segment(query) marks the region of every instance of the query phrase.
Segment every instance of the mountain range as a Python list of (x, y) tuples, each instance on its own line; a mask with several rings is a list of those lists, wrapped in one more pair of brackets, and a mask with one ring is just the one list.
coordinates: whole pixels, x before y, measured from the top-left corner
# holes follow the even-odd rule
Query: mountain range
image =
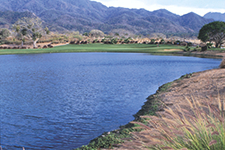
[(205, 13), (204, 18), (211, 19), (213, 18), (215, 21), (224, 21), (225, 23), (225, 12), (224, 14), (216, 12), (210, 12), (206, 14)]
[(130, 32), (134, 34), (141, 34), (145, 35), (151, 33), (198, 33), (199, 29), (204, 25), (213, 21), (212, 17), (207, 17), (209, 16), (202, 17), (192, 12), (182, 16), (177, 15), (170, 12), (168, 10), (162, 9), (154, 11), (148, 11), (144, 9), (132, 9), (117, 7), (107, 7), (102, 4), (98, 2), (87, 0), (0, 0), (0, 26), (8, 26), (16, 22), (19, 17), (24, 16), (37, 16), (40, 18), (49, 26), (50, 30), (61, 32), (67, 31), (69, 30), (80, 31), (81, 33), (88, 32), (93, 29), (97, 29), (101, 30), (105, 33), (116, 32), (121, 31), (126, 31)]

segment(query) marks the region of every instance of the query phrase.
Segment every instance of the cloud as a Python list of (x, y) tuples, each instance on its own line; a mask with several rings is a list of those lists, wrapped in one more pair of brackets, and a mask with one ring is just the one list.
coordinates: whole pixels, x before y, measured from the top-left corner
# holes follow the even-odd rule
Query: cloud
[[(225, 13), (225, 10), (223, 6), (225, 6), (225, 1), (223, 0), (213, 0), (219, 2), (212, 3), (211, 0), (210, 1), (209, 3), (209, 0), (185, 0), (181, 1), (175, 0), (171, 1), (165, 0), (95, 0), (99, 2), (100, 2), (109, 7), (111, 6), (116, 7), (134, 8), (138, 9), (143, 8), (147, 10), (152, 11), (160, 9), (166, 9), (174, 13), (179, 15), (183, 15), (188, 13), (190, 12), (194, 12), (202, 16), (209, 12), (218, 12)], [(222, 3), (222, 8), (221, 6)]]

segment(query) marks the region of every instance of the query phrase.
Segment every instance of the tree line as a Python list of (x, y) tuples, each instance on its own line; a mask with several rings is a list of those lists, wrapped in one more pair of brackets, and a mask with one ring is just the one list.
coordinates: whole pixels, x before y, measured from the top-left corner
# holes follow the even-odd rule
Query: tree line
[[(44, 36), (49, 34), (50, 32), (48, 28), (49, 27), (43, 27), (42, 20), (39, 18), (29, 18), (25, 17), (20, 19), (12, 26), (12, 31), (14, 35), (17, 40), (21, 41), (21, 45), (22, 47), (26, 39), (28, 39), (32, 41), (34, 49), (35, 48), (37, 48), (37, 42)], [(220, 21), (216, 21), (205, 25), (201, 28), (198, 34), (198, 39), (199, 39), (207, 44), (212, 46), (212, 43), (215, 43), (215, 47), (221, 47), (225, 42), (225, 22)], [(83, 34), (83, 37), (82, 36), (78, 34), (73, 37), (75, 38), (82, 39), (84, 36), (101, 37), (107, 38), (107, 37), (102, 31), (98, 30), (93, 30), (88, 33), (87, 32)], [(0, 29), (0, 41), (4, 40), (12, 34), (10, 30), (6, 29)], [(115, 38), (110, 42), (114, 43), (117, 43), (117, 40)], [(115, 36), (119, 36), (119, 33), (115, 33)], [(154, 40), (150, 42), (154, 43)], [(129, 40), (128, 37), (127, 40)], [(164, 42), (163, 40), (162, 43)]]

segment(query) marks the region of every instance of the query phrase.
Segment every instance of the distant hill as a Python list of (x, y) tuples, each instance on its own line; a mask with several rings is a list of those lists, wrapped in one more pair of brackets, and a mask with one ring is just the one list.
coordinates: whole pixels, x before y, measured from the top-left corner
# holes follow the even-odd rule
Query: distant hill
[(106, 33), (121, 29), (127, 31), (131, 32), (135, 34), (147, 34), (159, 32), (160, 33), (197, 33), (203, 25), (213, 21), (213, 19), (207, 19), (193, 13), (191, 13), (181, 16), (174, 14), (164, 9), (162, 9), (151, 12), (144, 9), (130, 9), (118, 7), (107, 7), (102, 4), (98, 2), (87, 0), (0, 0), (0, 11), (8, 11), (21, 12), (28, 11), (33, 13), (50, 25), (50, 29), (57, 31), (74, 30), (82, 32), (88, 32), (93, 29), (97, 29), (101, 30)]
[(6, 11), (4, 12), (0, 11), (0, 27), (3, 28), (8, 28), (12, 25), (10, 24), (14, 24), (18, 19), (25, 17), (28, 17), (33, 18), (31, 17), (36, 17), (33, 13), (29, 12), (18, 12)]
[[(10, 28), (12, 25), (13, 24), (19, 19), (23, 18), (24, 17), (35, 18), (37, 17), (34, 13), (26, 11), (25, 12), (21, 12), (5, 11), (0, 11), (0, 28)], [(45, 22), (42, 23), (44, 24), (42, 25), (47, 26), (56, 31), (59, 30), (63, 31), (67, 31), (66, 29), (56, 25), (47, 23)]]
[(212, 19), (206, 19), (192, 12), (190, 13), (189, 13), (185, 15), (181, 16), (181, 21), (180, 23), (183, 27), (188, 28), (189, 28), (194, 31), (199, 31), (199, 28), (200, 30), (202, 26), (210, 22), (215, 21)]
[(224, 14), (216, 12), (210, 12), (206, 14), (205, 13), (204, 18), (209, 19), (213, 19), (217, 21), (225, 21), (225, 12)]

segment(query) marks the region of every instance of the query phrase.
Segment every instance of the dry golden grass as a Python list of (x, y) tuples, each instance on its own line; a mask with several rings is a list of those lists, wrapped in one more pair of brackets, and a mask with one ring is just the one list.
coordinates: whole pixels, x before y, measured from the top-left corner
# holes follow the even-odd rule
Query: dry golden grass
[(142, 118), (147, 119), (147, 125), (139, 122), (131, 122), (135, 124), (139, 124), (145, 131), (145, 134), (138, 133), (134, 133), (134, 135), (138, 140), (142, 141), (143, 147), (147, 147), (151, 149), (155, 149), (159, 150), (164, 149), (171, 149), (175, 150), (179, 149), (196, 150), (200, 150), (204, 149), (212, 150), (225, 149), (225, 137), (224, 114), (224, 101), (218, 96), (216, 105), (210, 101), (204, 102), (193, 99), (195, 98), (190, 99), (186, 98), (186, 101), (177, 105), (172, 110), (169, 106), (162, 112), (158, 112), (158, 117), (154, 116), (143, 116)]

